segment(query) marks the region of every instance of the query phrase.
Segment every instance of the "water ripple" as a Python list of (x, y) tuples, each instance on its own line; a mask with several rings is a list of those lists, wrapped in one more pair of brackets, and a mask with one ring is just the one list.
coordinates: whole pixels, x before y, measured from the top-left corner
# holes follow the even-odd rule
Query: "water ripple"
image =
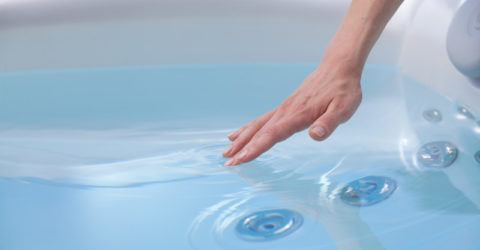
[(226, 147), (226, 143), (219, 143), (199, 147), (161, 154), (157, 156), (126, 160), (107, 163), (72, 166), (49, 166), (47, 171), (40, 171), (41, 165), (10, 162), (1, 161), (0, 164), (8, 167), (2, 168), (3, 176), (9, 178), (16, 178), (23, 181), (47, 184), (62, 185), (74, 187), (131, 187), (159, 183), (171, 182), (189, 180), (209, 176), (229, 173), (223, 166), (224, 159), (221, 155), (222, 150)]

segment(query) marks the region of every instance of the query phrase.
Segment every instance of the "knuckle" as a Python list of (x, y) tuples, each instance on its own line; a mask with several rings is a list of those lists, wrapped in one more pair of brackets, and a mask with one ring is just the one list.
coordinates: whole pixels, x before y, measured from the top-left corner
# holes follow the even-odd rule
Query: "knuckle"
[(333, 111), (334, 109), (332, 116), (333, 116), (331, 120), (339, 121), (342, 122), (349, 117), (351, 113), (351, 109), (348, 104), (349, 103), (343, 102), (335, 102), (337, 103), (333, 104)]
[(280, 106), (279, 108), (280, 110), (284, 109), (289, 106), (293, 104), (295, 97), (295, 95), (293, 95), (291, 96), (285, 100), (284, 101)]
[(248, 128), (250, 124), (246, 124), (248, 125), (245, 125), (239, 128), (239, 129), (234, 132), (234, 135), (238, 135), (242, 133), (242, 132), (246, 130), (246, 128)]
[(240, 142), (235, 141), (231, 146), (232, 151), (234, 151), (238, 150), (238, 148), (243, 144)]
[(247, 135), (242, 135), (234, 141), (231, 146), (233, 149), (237, 149), (237, 148), (241, 147), (247, 143), (250, 137)]
[(361, 98), (361, 93), (357, 98), (357, 96), (352, 98), (352, 95), (347, 98), (341, 99), (336, 99), (340, 101), (337, 101), (333, 103), (332, 102), (334, 112), (335, 114), (341, 122), (343, 122), (347, 120), (351, 117), (358, 106), (360, 102)]
[(355, 97), (359, 103), (360, 102), (361, 102), (363, 98), (363, 94), (362, 91), (359, 90), (355, 92)]
[(338, 113), (340, 119), (338, 120), (341, 122), (343, 122), (346, 121), (349, 117), (350, 119), (351, 113), (349, 109), (341, 109)]
[(247, 125), (250, 126), (254, 126), (259, 125), (262, 121), (262, 117), (258, 117), (249, 124)]

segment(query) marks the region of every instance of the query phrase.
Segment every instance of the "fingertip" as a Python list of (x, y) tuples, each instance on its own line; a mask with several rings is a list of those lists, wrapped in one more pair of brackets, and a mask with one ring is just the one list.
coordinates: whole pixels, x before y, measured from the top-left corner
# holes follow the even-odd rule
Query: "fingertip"
[(314, 126), (309, 129), (309, 134), (311, 138), (317, 141), (321, 141), (325, 139), (327, 137), (327, 133), (325, 129), (321, 126), (317, 126), (319, 125), (315, 126)]
[(235, 131), (233, 132), (228, 135), (227, 134), (227, 138), (231, 141), (233, 141), (237, 138), (238, 138), (239, 131)]
[(230, 159), (224, 163), (224, 166), (233, 166), (234, 160), (235, 159)]
[(226, 157), (230, 157), (229, 154), (231, 150), (231, 148), (227, 149), (227, 150), (223, 152), (223, 156)]
[(239, 152), (230, 160), (225, 163), (226, 166), (236, 166), (249, 161), (250, 155), (248, 150), (244, 149)]
[(230, 141), (234, 141), (237, 137), (235, 133), (235, 132), (232, 133), (227, 136), (227, 137)]
[(235, 145), (233, 145), (227, 150), (223, 153), (223, 156), (229, 158), (233, 158), (238, 151), (240, 150), (237, 145), (233, 144)]

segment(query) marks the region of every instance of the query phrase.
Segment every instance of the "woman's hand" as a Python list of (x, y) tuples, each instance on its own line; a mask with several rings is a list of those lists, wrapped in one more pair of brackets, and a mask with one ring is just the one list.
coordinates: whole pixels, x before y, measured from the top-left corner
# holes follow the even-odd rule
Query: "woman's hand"
[(315, 140), (321, 141), (325, 139), (336, 129), (338, 125), (348, 120), (356, 110), (361, 101), (360, 74), (361, 70), (344, 67), (342, 63), (335, 61), (323, 63), (320, 67), (308, 76), (297, 90), (278, 107), (272, 111), (267, 113), (232, 133), (228, 136), (232, 143), (231, 147), (224, 152), (224, 157), (233, 157), (224, 165), (232, 166), (251, 161), (269, 149), (277, 143), (286, 139), (295, 133), (309, 127), (309, 135)]
[(260, 117), (228, 136), (233, 143), (230, 148), (224, 152), (224, 157), (232, 157), (224, 165), (232, 166), (253, 160), (278, 142), (284, 140), (293, 134), (308, 127), (310, 136), (316, 140), (324, 140), (335, 130), (338, 125), (350, 118), (357, 108), (361, 100), (361, 94), (360, 79), (362, 70), (369, 53), (387, 23), (404, 0), (352, 0), (349, 10), (326, 52), (323, 62), (286, 101), (274, 110)]

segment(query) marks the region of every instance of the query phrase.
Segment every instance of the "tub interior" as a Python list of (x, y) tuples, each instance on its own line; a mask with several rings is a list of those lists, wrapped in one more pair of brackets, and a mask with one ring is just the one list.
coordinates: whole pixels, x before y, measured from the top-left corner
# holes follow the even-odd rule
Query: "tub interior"
[[(462, 0), (438, 0), (406, 1), (388, 26), (369, 57), (362, 79), (363, 102), (349, 122), (342, 124), (327, 141), (315, 142), (302, 132), (279, 144), (255, 161), (233, 168), (224, 167), (223, 151), (229, 144), (225, 135), (280, 104), (316, 66), (350, 1), (304, 0), (229, 1), (159, 0), (119, 1), (71, 0), (68, 4), (57, 0), (25, 1), (1, 2), (5, 11), (0, 17), (0, 210), (0, 249), (83, 249), (403, 249), (479, 249), (480, 213), (480, 161), (478, 156), (480, 149), (480, 89), (457, 71), (448, 59), (445, 42), (448, 25)], [(280, 237), (270, 236), (264, 241), (255, 230), (247, 237), (238, 230), (240, 222), (252, 215), (265, 215), (270, 211), (284, 211), (275, 216), (299, 215), (290, 227), (296, 229)], [(420, 161), (419, 154), (425, 144), (446, 142), (454, 146), (456, 155), (451, 166), (437, 168)], [(387, 190), (368, 185), (358, 196), (343, 196), (346, 188), (362, 178), (391, 182)], [(443, 148), (435, 148), (422, 160), (438, 161)], [(366, 195), (369, 206), (357, 206), (347, 202)]]
[[(304, 131), (279, 144), (253, 162), (233, 168), (224, 167), (221, 154), (228, 144), (226, 136), (230, 131), (280, 103), (313, 68), (314, 64), (252, 64), (248, 65), (188, 65), (5, 73), (0, 75), (2, 108), (0, 146), (0, 232), (0, 247), (7, 249), (131, 249), (135, 248), (150, 249), (451, 249), (455, 247), (480, 247), (475, 233), (479, 230), (480, 187), (477, 182), (480, 166), (474, 157), (480, 143), (479, 131), (475, 121), (459, 113), (458, 104), (405, 75), (397, 68), (387, 65), (367, 65), (363, 79), (364, 101), (350, 122), (343, 124), (329, 140), (320, 143), (312, 141)], [(303, 215), (303, 223), (296, 231), (283, 238), (261, 242), (244, 240), (235, 229), (238, 222), (249, 214), (272, 209), (287, 209)], [(398, 187), (389, 198), (367, 207), (354, 207), (340, 200), (342, 188), (350, 182), (366, 176), (383, 176), (393, 179)], [(419, 164), (415, 155), (422, 145), (433, 141), (449, 141), (458, 148), (459, 154), (453, 165), (443, 169), (430, 168)], [(433, 108), (443, 115), (440, 123), (425, 120), (423, 112)]]

